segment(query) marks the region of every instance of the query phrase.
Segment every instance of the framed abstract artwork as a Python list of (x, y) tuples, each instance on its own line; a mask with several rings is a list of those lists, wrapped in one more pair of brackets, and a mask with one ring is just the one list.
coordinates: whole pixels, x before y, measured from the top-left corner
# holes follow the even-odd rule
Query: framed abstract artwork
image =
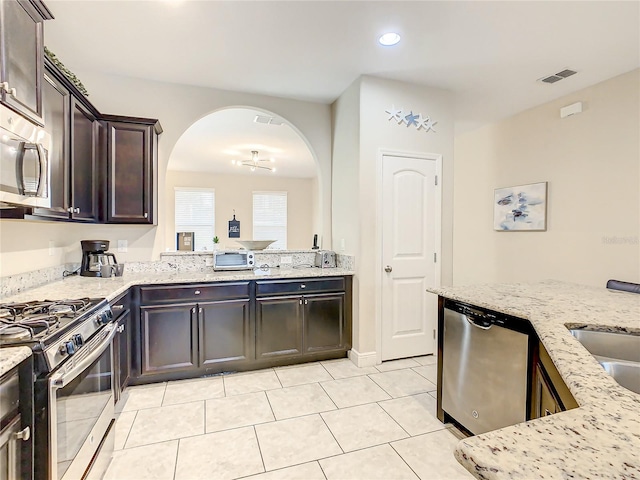
[(495, 189), (494, 194), (494, 230), (499, 231), (546, 231), (547, 189), (547, 181), (531, 184)]

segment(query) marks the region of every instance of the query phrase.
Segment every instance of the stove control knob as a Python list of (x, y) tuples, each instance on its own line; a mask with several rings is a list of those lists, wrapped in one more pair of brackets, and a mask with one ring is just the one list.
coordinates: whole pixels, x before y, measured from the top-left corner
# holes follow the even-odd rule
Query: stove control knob
[(60, 345), (59, 350), (59, 352), (63, 355), (67, 354), (69, 355), (73, 355), (76, 351), (76, 349), (73, 341), (67, 341)]
[(96, 320), (95, 320), (98, 325), (103, 325), (108, 323), (112, 320), (113, 316), (113, 314), (110, 310), (106, 310), (96, 315)]
[(72, 339), (75, 346), (79, 348), (83, 346), (84, 342), (84, 340), (81, 334), (75, 334)]

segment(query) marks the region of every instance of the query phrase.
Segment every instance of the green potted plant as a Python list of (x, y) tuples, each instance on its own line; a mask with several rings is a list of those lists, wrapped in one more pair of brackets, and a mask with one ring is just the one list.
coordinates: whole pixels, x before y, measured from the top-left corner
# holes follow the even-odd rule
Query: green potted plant
[(214, 236), (213, 241), (213, 250), (216, 251), (218, 250), (219, 246), (219, 240), (218, 236)]

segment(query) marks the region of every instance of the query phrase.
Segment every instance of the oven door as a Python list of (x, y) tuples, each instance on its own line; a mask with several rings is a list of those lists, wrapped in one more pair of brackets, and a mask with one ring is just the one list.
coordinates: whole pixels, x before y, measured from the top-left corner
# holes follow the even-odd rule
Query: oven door
[(96, 334), (80, 351), (66, 362), (49, 378), (49, 444), (50, 480), (83, 478), (88, 471), (105, 435), (114, 419), (113, 366), (113, 338), (117, 330), (115, 323), (110, 323)]

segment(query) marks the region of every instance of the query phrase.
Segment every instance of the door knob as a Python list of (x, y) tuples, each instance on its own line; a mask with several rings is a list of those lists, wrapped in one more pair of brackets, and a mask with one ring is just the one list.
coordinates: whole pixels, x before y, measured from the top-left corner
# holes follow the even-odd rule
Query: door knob
[(387, 265), (384, 270), (386, 271), (384, 272), (390, 273), (392, 271), (392, 267), (388, 265)]

